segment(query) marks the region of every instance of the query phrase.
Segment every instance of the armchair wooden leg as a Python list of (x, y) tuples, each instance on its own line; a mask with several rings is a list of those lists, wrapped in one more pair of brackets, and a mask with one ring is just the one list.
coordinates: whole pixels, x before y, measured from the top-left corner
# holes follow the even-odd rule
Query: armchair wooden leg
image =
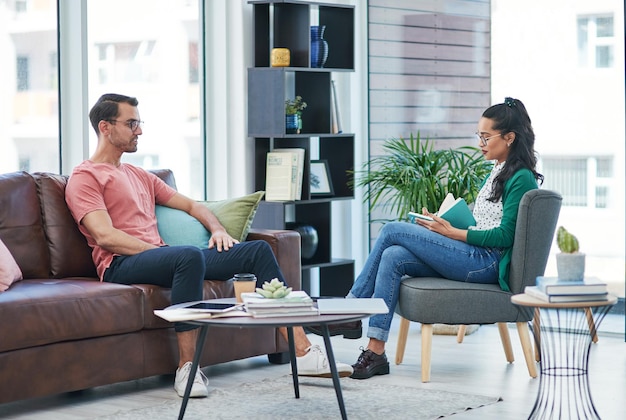
[(535, 308), (533, 322), (533, 326), (535, 341), (534, 339), (535, 349), (535, 359), (537, 362), (541, 362), (540, 342), (541, 338), (540, 333), (540, 325), (541, 327), (540, 318), (540, 312), (539, 308)]
[(527, 322), (516, 322), (518, 332), (529, 374), (533, 378), (537, 378), (537, 369), (535, 361), (533, 355), (533, 350), (531, 342)]
[(592, 335), (592, 341), (596, 344), (598, 340), (597, 331), (593, 317), (593, 315), (590, 308), (586, 307), (588, 308), (584, 308), (591, 335)]
[(466, 333), (466, 325), (461, 325), (457, 326), (459, 327), (457, 334), (457, 343), (462, 343), (465, 335)]
[(410, 322), (409, 320), (402, 317), (400, 317), (400, 324), (396, 352), (395, 363), (398, 365), (402, 363), (406, 345), (409, 328)]
[(421, 331), (422, 350), (421, 359), (421, 372), (422, 382), (430, 382), (430, 376), (431, 356), (432, 348), (433, 324), (422, 324)]
[(505, 355), (507, 362), (512, 363), (514, 362), (514, 356), (511, 344), (510, 336), (507, 324), (503, 322), (497, 323), (497, 325), (499, 332)]

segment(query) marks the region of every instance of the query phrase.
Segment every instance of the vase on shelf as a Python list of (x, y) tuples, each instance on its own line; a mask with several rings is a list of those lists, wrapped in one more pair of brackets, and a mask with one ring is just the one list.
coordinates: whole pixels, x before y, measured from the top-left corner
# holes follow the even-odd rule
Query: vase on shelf
[(322, 68), (326, 62), (328, 55), (328, 45), (327, 41), (323, 38), (326, 25), (322, 25), (320, 26), (311, 26), (310, 30), (311, 42), (310, 50), (311, 52), (311, 68)]
[(292, 222), (286, 224), (287, 229), (293, 230), (297, 231), (300, 235), (301, 239), (301, 257), (306, 260), (313, 258), (317, 250), (319, 241), (318, 237), (318, 233), (316, 229), (311, 225)]
[(300, 114), (289, 114), (285, 116), (286, 130), (286, 134), (299, 134), (302, 126)]

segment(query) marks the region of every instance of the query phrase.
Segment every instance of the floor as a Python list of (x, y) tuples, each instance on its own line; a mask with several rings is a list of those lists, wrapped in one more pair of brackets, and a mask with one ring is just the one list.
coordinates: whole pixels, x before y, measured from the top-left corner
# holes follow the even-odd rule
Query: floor
[[(528, 376), (515, 327), (510, 325), (513, 348), (517, 359), (512, 365), (506, 362), (496, 326), (483, 326), (458, 344), (455, 336), (435, 335), (433, 341), (431, 383), (420, 383), (420, 341), (419, 324), (411, 324), (404, 361), (400, 366), (394, 364), (398, 322), (395, 318), (387, 350), (391, 365), (391, 374), (372, 378), (368, 381), (398, 385), (409, 384), (415, 387), (502, 397), (502, 402), (454, 416), (455, 419), (478, 419), (485, 420), (526, 419), (531, 410), (537, 393), (539, 381)], [(0, 418), (37, 420), (44, 419), (66, 420), (87, 419), (116, 412), (122, 407), (135, 408), (151, 406), (166, 399), (180, 400), (172, 389), (173, 375), (167, 375), (101, 387), (79, 392), (0, 405)], [(593, 400), (603, 420), (622, 420), (624, 416), (623, 396), (626, 391), (626, 344), (624, 340), (624, 315), (607, 315), (601, 326), (598, 343), (593, 344), (589, 359), (589, 378)], [(270, 365), (264, 356), (203, 368), (210, 380), (210, 388), (237, 386), (241, 383), (260, 380), (264, 378), (285, 375), (289, 370), (288, 365)], [(359, 353), (359, 346), (366, 346), (367, 339), (347, 340), (340, 337), (332, 337), (333, 349), (338, 360), (353, 364)], [(323, 345), (321, 337), (310, 335), (311, 342)], [(329, 401), (334, 401), (334, 395), (329, 395)], [(348, 418), (351, 409), (347, 406)]]

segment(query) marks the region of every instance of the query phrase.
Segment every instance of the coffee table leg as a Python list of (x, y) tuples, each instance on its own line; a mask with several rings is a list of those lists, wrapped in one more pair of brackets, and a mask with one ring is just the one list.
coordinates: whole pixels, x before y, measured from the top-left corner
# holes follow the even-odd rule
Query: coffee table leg
[(292, 374), (294, 388), (295, 398), (297, 399), (300, 397), (299, 390), (298, 374), (297, 370), (296, 355), (294, 340), (293, 329), (292, 327), (287, 327), (288, 341)]
[(339, 377), (337, 368), (331, 344), (330, 337), (329, 329), (327, 324), (322, 324), (321, 328), (323, 335), (326, 351), (331, 372), (334, 386), (338, 402), (340, 409), (342, 419), (346, 420), (347, 416), (343, 399)]
[(193, 361), (185, 391), (181, 407), (179, 413), (178, 419), (181, 420), (183, 419), (193, 383), (198, 367), (203, 348), (208, 330), (208, 325), (206, 325), (201, 327), (197, 339), (195, 352)]

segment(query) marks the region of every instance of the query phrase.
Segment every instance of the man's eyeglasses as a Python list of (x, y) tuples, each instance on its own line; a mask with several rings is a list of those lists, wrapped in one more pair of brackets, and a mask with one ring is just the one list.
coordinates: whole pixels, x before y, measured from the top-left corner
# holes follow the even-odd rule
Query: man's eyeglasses
[(137, 120), (132, 119), (127, 121), (122, 121), (116, 120), (110, 119), (112, 120), (106, 120), (111, 123), (115, 123), (120, 122), (126, 125), (130, 128), (132, 132), (134, 132), (143, 125), (143, 121)]
[(479, 134), (480, 133), (475, 133), (475, 135), (480, 145), (482, 145), (486, 146), (488, 141), (489, 140), (495, 137), (501, 136), (503, 134), (497, 134), (486, 138)]

